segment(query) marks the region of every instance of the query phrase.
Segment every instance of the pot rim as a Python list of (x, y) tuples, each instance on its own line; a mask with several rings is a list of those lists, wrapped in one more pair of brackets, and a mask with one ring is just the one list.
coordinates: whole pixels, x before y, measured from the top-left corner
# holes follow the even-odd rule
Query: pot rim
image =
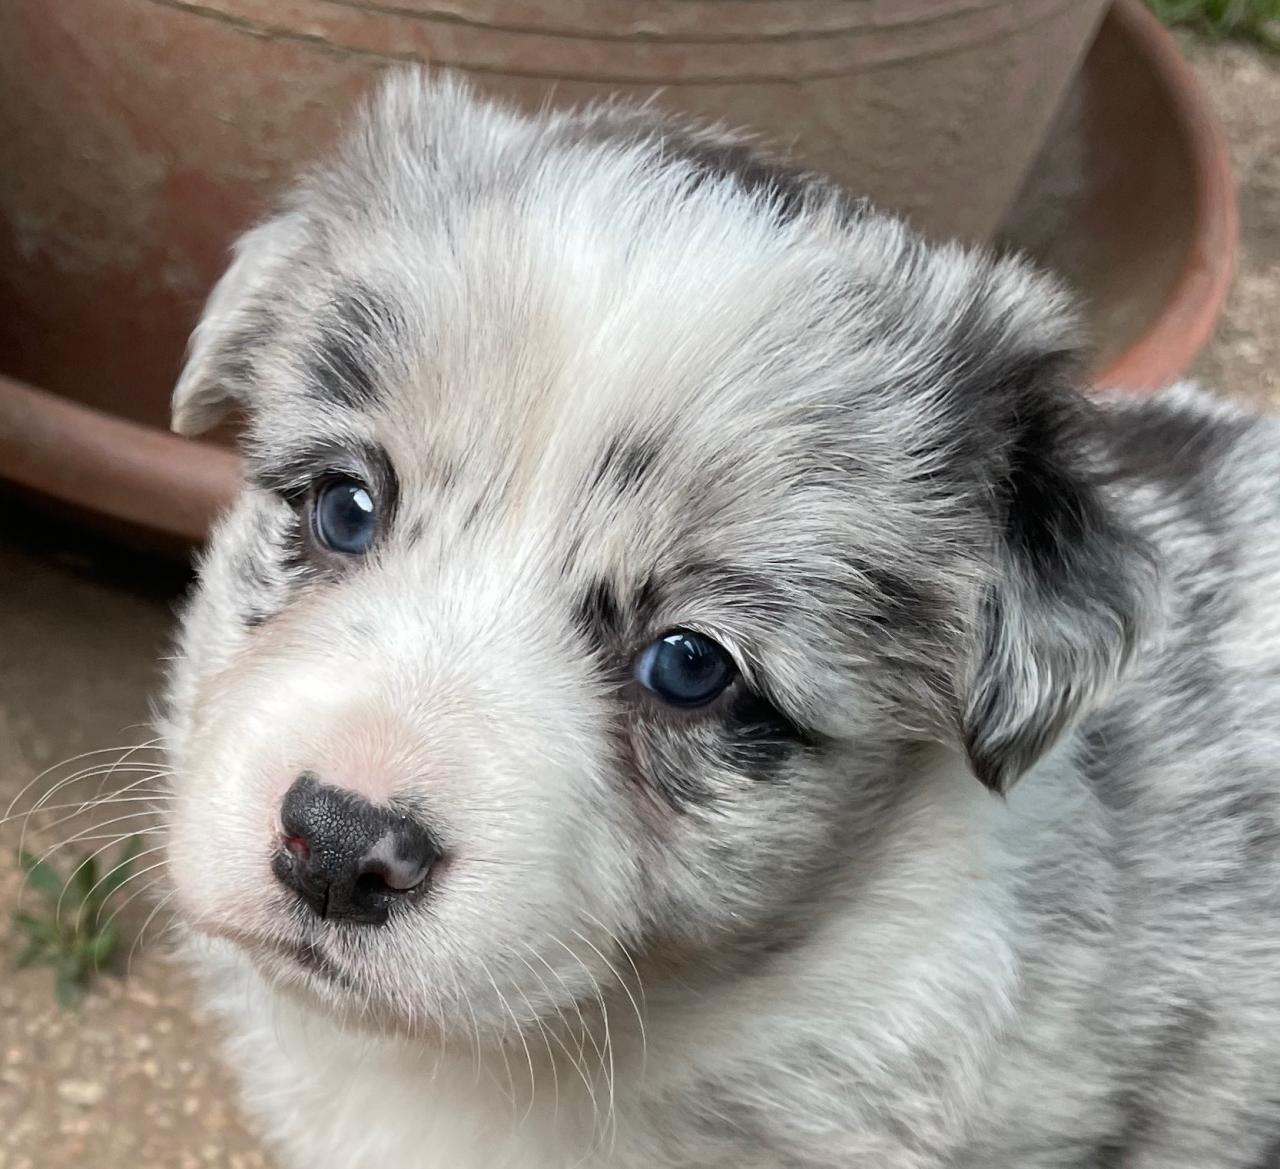
[(1193, 231), (1186, 261), (1162, 307), (1145, 329), (1093, 377), (1093, 389), (1153, 392), (1181, 378), (1209, 340), (1224, 307), (1235, 274), (1239, 247), (1239, 211), (1229, 147), (1221, 126), (1211, 110), (1195, 72), (1182, 53), (1175, 38), (1140, 0), (1116, 0), (1108, 15), (1142, 54), (1185, 141), (1193, 188)]

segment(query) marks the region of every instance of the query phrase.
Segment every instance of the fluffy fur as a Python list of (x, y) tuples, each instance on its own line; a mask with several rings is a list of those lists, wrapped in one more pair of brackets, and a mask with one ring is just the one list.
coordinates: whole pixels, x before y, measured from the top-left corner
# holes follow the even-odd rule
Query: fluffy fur
[[(921, 243), (907, 228), (814, 179), (771, 166), (733, 137), (620, 107), (530, 118), (477, 100), (461, 85), (404, 73), (387, 82), (338, 151), (242, 242), (197, 331), (175, 399), (175, 427), (192, 434), (238, 405), (247, 418), (248, 485), (214, 537), (184, 621), (165, 729), (176, 775), (168, 857), (193, 959), (227, 1025), (246, 1100), (288, 1167), (686, 1169), (1273, 1169), (1280, 1164), (1280, 448), (1274, 426), (1181, 387), (1150, 401), (1087, 406), (1074, 390), (1076, 337), (1063, 295), (1018, 261)], [(419, 817), (446, 853), (426, 892), (378, 928), (320, 921), (272, 876), (283, 792), (304, 771)], [(702, 631), (732, 651), (741, 677), (705, 710), (669, 709), (632, 679), (634, 655), (672, 627)], [(360, 477), (378, 500), (380, 531), (368, 557), (342, 558), (318, 548), (308, 521), (316, 483), (337, 472)]]

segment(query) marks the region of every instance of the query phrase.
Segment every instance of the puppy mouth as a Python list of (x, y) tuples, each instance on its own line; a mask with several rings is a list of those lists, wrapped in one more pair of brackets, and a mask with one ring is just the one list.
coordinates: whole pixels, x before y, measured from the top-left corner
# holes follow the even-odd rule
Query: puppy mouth
[(290, 958), (307, 971), (325, 976), (334, 976), (338, 972), (331, 957), (314, 940), (300, 943), (283, 945), (279, 951)]
[(327, 951), (319, 940), (298, 941), (279, 941), (269, 944), (265, 958), (255, 959), (270, 977), (286, 983), (297, 984), (300, 976), (305, 984), (313, 986), (318, 982), (325, 990), (355, 992), (361, 988), (356, 977)]
[(295, 976), (299, 973), (316, 977), (335, 986), (350, 990), (356, 987), (356, 978), (333, 954), (321, 934), (332, 931), (306, 927), (307, 923), (299, 922), (296, 936), (284, 936), (249, 930), (231, 924), (204, 920), (191, 923), (199, 934), (231, 943), (272, 978)]

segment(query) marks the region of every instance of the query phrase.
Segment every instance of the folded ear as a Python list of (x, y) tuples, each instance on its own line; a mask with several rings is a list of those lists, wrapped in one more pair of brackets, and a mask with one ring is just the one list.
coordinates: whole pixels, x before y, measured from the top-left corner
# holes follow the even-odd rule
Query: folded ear
[(261, 334), (266, 294), (272, 276), (288, 258), (302, 231), (297, 217), (288, 214), (269, 219), (245, 233), (234, 246), (232, 263), (216, 284), (189, 341), (185, 364), (176, 384), (171, 403), (171, 429), (190, 438), (218, 424), (251, 391), (244, 354), (256, 332)]
[(963, 698), (962, 732), (972, 770), (990, 789), (1003, 793), (1101, 699), (1126, 667), (1154, 607), (1156, 572), (1150, 548), (1117, 515), (1096, 478), (1096, 412), (1066, 384), (1070, 374), (1063, 353), (1012, 362), (1009, 379), (986, 390), (996, 398), (996, 469), (990, 491), (996, 519), (992, 572), (978, 615), (973, 671)]

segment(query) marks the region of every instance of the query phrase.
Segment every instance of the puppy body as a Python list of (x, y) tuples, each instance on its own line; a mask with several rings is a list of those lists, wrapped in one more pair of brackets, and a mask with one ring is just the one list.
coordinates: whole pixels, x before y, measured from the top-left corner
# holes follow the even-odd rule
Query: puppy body
[[(1280, 836), (1279, 456), (1274, 427), (1188, 389), (1087, 410), (1071, 389), (1071, 324), (1058, 291), (1017, 264), (924, 244), (814, 179), (770, 170), (734, 140), (620, 109), (528, 119), (475, 101), (457, 85), (392, 81), (336, 157), (245, 241), (198, 329), (174, 406), (178, 428), (196, 431), (238, 400), (249, 413), (249, 486), (214, 538), (183, 631), (165, 729), (178, 778), (168, 858), (194, 961), (229, 1028), (246, 1099), (290, 1166), (918, 1167), (1260, 1169), (1280, 1163), (1280, 974), (1274, 918)], [(416, 816), (443, 842), (429, 888), (375, 928), (318, 919), (272, 876), (284, 790), (302, 773)], [(637, 653), (670, 629), (695, 629), (731, 653), (738, 677), (706, 707), (674, 710), (638, 684)], [(314, 495), (336, 476), (359, 479), (377, 502), (378, 538), (366, 556), (344, 558), (315, 545)]]

